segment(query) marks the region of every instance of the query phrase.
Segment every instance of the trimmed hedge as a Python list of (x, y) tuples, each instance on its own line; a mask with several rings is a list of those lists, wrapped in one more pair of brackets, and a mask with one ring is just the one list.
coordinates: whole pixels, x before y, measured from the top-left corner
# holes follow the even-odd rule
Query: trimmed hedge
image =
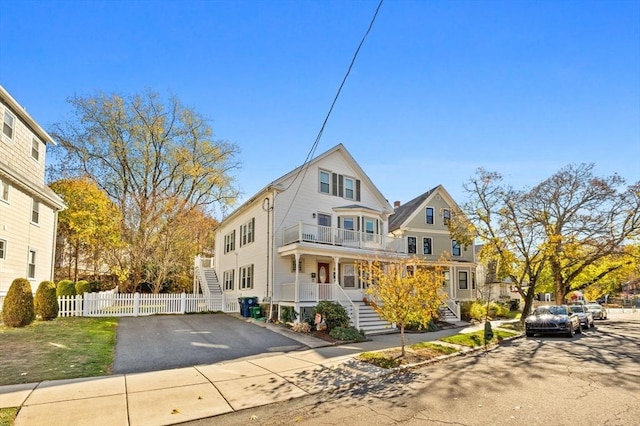
[(92, 290), (91, 285), (88, 281), (84, 280), (79, 280), (75, 285), (75, 289), (76, 295), (84, 295), (85, 292), (89, 294)]
[(73, 281), (69, 280), (62, 280), (57, 283), (56, 293), (57, 297), (66, 296), (75, 296), (76, 294), (76, 290)]
[(328, 331), (340, 327), (349, 327), (349, 317), (347, 312), (341, 304), (337, 302), (325, 301), (321, 301), (313, 310), (313, 315), (321, 314), (327, 326)]
[(5, 298), (3, 308), (2, 315), (3, 323), (9, 327), (23, 327), (32, 323), (35, 319), (34, 302), (33, 295), (29, 281), (25, 278), (17, 278), (12, 283)]
[(35, 310), (35, 314), (45, 321), (53, 320), (58, 317), (59, 309), (56, 291), (56, 285), (50, 281), (44, 281), (40, 283), (36, 293), (34, 306)]

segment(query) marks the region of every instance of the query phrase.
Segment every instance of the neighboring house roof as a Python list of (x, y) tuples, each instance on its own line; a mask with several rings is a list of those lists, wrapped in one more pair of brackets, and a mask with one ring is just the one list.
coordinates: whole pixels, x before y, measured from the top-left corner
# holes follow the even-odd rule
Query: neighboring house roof
[[(287, 180), (292, 179), (297, 180), (300, 175), (304, 176), (305, 170), (321, 161), (325, 158), (338, 152), (344, 156), (361, 178), (362, 181), (367, 184), (383, 207), (383, 214), (393, 214), (393, 208), (364, 171), (350, 154), (342, 143), (339, 144), (319, 155), (303, 165), (296, 168), (275, 180), (270, 183), (241, 205), (221, 221), (221, 224), (235, 216), (241, 212), (248, 206), (252, 204), (255, 200), (273, 191), (280, 192), (289, 189), (284, 186)], [(369, 207), (356, 205), (345, 206), (339, 208), (361, 208), (373, 211), (379, 211)]]
[(389, 218), (389, 232), (402, 228), (402, 226), (428, 198), (432, 194), (436, 191), (436, 189), (442, 187), (440, 186), (431, 189), (406, 203), (401, 205), (395, 209), (395, 213)]
[(1, 84), (0, 87), (0, 99), (7, 104), (11, 111), (20, 117), (21, 121), (28, 125), (32, 131), (36, 134), (41, 141), (45, 143), (49, 143), (56, 145), (55, 141), (27, 112), (26, 108), (20, 105), (6, 90)]

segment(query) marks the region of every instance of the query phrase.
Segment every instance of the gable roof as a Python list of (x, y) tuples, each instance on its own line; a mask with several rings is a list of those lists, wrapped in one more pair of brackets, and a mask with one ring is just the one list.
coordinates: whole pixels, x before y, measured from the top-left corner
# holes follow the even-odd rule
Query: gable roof
[(456, 203), (442, 185), (438, 185), (395, 209), (395, 213), (389, 218), (389, 233), (402, 227), (417, 214), (419, 208), (421, 208), (436, 192), (441, 194), (449, 200), (452, 207), (457, 207)]
[(56, 145), (55, 141), (27, 112), (26, 108), (20, 105), (8, 92), (1, 84), (0, 87), (0, 99), (9, 107), (10, 111), (17, 115), (43, 143), (47, 144), (48, 143)]
[[(285, 185), (288, 180), (292, 179), (290, 186), (298, 179), (300, 175), (304, 176), (308, 168), (328, 157), (336, 153), (340, 153), (347, 161), (365, 184), (370, 188), (382, 207), (382, 213), (387, 214), (393, 214), (393, 209), (391, 205), (348, 151), (341, 142), (333, 147), (271, 182), (242, 204), (226, 217), (225, 217), (221, 223), (231, 218), (243, 210), (257, 199), (272, 191), (282, 192), (289, 188)], [(348, 206), (353, 208), (355, 206)], [(365, 206), (358, 206), (365, 208)], [(370, 210), (374, 210), (369, 207)]]

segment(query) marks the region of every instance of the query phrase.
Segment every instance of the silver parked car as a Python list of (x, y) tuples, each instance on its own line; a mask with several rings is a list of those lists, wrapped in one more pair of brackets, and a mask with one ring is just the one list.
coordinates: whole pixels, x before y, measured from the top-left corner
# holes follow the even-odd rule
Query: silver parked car
[(580, 322), (581, 326), (588, 329), (595, 327), (594, 318), (592, 313), (587, 309), (586, 305), (581, 304), (577, 305), (569, 305), (570, 311), (578, 315)]
[(581, 333), (582, 331), (578, 315), (572, 312), (567, 305), (547, 305), (543, 306), (538, 306), (525, 320), (525, 331), (527, 337), (531, 337), (537, 334), (562, 334), (568, 337), (573, 337), (575, 333)]
[(585, 305), (588, 310), (592, 313), (594, 319), (599, 319), (603, 320), (607, 319), (607, 311), (605, 307), (597, 303), (590, 303)]

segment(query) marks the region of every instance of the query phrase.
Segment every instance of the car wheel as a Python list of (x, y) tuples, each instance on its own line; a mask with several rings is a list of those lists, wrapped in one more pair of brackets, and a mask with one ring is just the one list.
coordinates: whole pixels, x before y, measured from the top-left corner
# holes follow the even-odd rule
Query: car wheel
[(567, 337), (573, 337), (575, 333), (574, 331), (573, 324), (570, 324), (567, 333)]

